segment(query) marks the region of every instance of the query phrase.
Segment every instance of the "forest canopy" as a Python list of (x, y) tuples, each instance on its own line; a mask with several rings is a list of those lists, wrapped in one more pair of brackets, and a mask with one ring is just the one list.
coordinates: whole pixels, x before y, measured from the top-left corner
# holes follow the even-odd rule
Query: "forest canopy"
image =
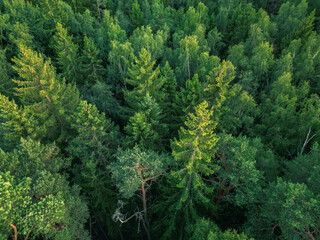
[(69, 240), (108, 239), (213, 240), (275, 240), (320, 239), (320, 0), (61, 0), (0, 0), (0, 240), (41, 239)]

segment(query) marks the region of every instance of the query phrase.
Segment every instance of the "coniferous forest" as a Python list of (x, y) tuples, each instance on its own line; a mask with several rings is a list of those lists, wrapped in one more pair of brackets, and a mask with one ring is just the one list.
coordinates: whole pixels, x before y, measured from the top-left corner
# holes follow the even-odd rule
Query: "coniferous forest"
[(320, 240), (320, 0), (10, 0), (0, 0), (0, 239), (111, 240), (276, 240)]

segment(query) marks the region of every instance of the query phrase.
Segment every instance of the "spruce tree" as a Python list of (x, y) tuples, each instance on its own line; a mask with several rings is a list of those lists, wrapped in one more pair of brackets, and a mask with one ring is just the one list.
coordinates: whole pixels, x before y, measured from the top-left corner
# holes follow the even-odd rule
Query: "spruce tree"
[(68, 35), (67, 29), (63, 28), (59, 22), (56, 26), (56, 33), (53, 38), (55, 43), (54, 47), (56, 52), (58, 65), (60, 70), (68, 83), (85, 83), (86, 79), (83, 78), (80, 73), (81, 59), (78, 55), (78, 46), (72, 41), (73, 37)]
[(136, 58), (135, 61), (128, 70), (128, 78), (126, 78), (126, 82), (128, 85), (124, 92), (124, 97), (128, 107), (127, 111), (130, 115), (135, 111), (138, 105), (142, 100), (148, 94), (159, 103), (163, 100), (163, 92), (160, 90), (163, 84), (160, 77), (160, 68), (158, 67), (154, 70), (155, 61), (151, 61), (151, 54), (147, 50), (143, 48), (139, 54), (139, 58)]
[(55, 72), (50, 60), (44, 60), (43, 56), (23, 46), (20, 46), (20, 53), (18, 58), (14, 58), (15, 66), (13, 66), (22, 80), (13, 80), (17, 84), (16, 93), (20, 102), (25, 105), (18, 107), (15, 102), (2, 95), (0, 96), (1, 102), (1, 116), (6, 120), (3, 125), (4, 129), (8, 131), (7, 136), (12, 140), (18, 141), (21, 137), (31, 136), (35, 139), (52, 140), (62, 140), (66, 138), (67, 131), (70, 127), (70, 119), (71, 115), (79, 103), (79, 93), (74, 85), (66, 84), (64, 79), (59, 79)]
[(93, 84), (99, 81), (103, 81), (104, 79), (104, 70), (102, 64), (102, 60), (99, 59), (99, 52), (95, 47), (93, 42), (86, 35), (84, 38), (84, 48), (82, 54), (82, 66), (81, 68), (83, 75), (86, 84)]

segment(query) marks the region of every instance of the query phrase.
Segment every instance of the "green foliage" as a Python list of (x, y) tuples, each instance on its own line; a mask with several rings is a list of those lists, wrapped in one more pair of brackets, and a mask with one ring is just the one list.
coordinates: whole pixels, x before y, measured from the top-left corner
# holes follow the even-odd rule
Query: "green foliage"
[(243, 90), (243, 87), (239, 84), (234, 84), (227, 94), (226, 100), (223, 104), (223, 109), (219, 126), (220, 130), (228, 133), (232, 133), (232, 135), (238, 135), (242, 133), (249, 133), (253, 127), (254, 121), (257, 114), (257, 105), (255, 101), (251, 95), (247, 92)]
[(239, 234), (234, 230), (228, 230), (224, 232), (221, 231), (218, 226), (213, 223), (212, 221), (204, 219), (199, 218), (196, 224), (195, 224), (192, 237), (189, 239), (194, 240), (252, 240), (254, 239), (248, 237), (244, 234), (243, 233)]
[(112, 178), (114, 181), (121, 194), (124, 198), (129, 198), (133, 197), (134, 193), (139, 190), (142, 184), (150, 180), (146, 179), (152, 178), (153, 180), (156, 176), (165, 174), (166, 168), (166, 163), (167, 165), (166, 155), (160, 155), (153, 151), (149, 150), (143, 151), (137, 146), (133, 148), (125, 150), (119, 149), (116, 156), (117, 160), (109, 165), (112, 174)]
[(49, 238), (54, 236), (56, 232), (55, 228), (59, 229), (59, 225), (62, 223), (66, 210), (62, 197), (55, 197), (51, 195), (44, 197), (38, 199), (40, 200), (33, 201), (33, 197), (29, 194), (31, 190), (31, 178), (25, 178), (17, 180), (7, 172), (5, 173), (1, 172), (0, 177), (0, 196), (1, 200), (0, 219), (1, 219), (0, 228), (5, 234), (9, 235), (11, 229), (15, 229), (16, 232), (11, 234), (16, 237), (19, 236), (28, 237), (31, 233), (32, 236), (43, 235)]
[[(114, 239), (251, 239), (319, 239), (319, 179), (320, 105), (320, 64), (319, 5), (318, 0), (219, 0), (215, 1), (177, 0), (96, 0), (0, 0), (0, 235), (0, 239), (59, 239), (64, 240), (97, 238)], [(232, 229), (246, 232), (247, 236)]]
[(111, 44), (111, 49), (109, 53), (109, 60), (110, 64), (108, 67), (108, 77), (110, 82), (115, 86), (116, 90), (117, 93), (122, 95), (122, 88), (126, 88), (126, 79), (128, 76), (128, 71), (129, 67), (133, 64), (135, 58), (134, 53), (134, 51), (130, 42), (126, 41), (125, 43), (121, 43), (117, 41), (112, 41)]
[[(249, 216), (249, 222), (251, 225), (248, 229), (253, 236), (258, 236), (262, 239), (271, 239), (274, 237), (278, 237), (282, 239), (301, 239), (301, 237), (316, 239), (319, 235), (319, 199), (303, 184), (293, 183), (284, 181), (279, 177), (276, 182), (272, 183), (266, 190), (261, 201), (262, 205), (256, 213)], [(257, 231), (262, 231), (262, 235)]]
[(20, 147), (10, 152), (4, 152), (0, 150), (1, 163), (0, 184), (0, 198), (3, 199), (4, 204), (0, 211), (1, 219), (0, 228), (4, 228), (4, 233), (9, 234), (11, 229), (9, 224), (13, 224), (17, 228), (18, 236), (31, 236), (35, 237), (39, 235), (48, 238), (52, 238), (58, 235), (65, 231), (71, 238), (81, 235), (81, 239), (87, 239), (87, 232), (83, 229), (83, 225), (88, 217), (87, 207), (83, 201), (79, 196), (79, 188), (75, 186), (69, 187), (66, 177), (58, 173), (70, 166), (70, 160), (63, 158), (59, 154), (59, 149), (53, 144), (43, 146), (40, 142), (29, 139), (21, 139)]
[(89, 104), (85, 101), (81, 101), (78, 108), (73, 117), (74, 120), (72, 126), (77, 132), (79, 134), (75, 138), (70, 141), (70, 146), (69, 150), (72, 154), (72, 155), (81, 159), (91, 159), (102, 164), (106, 166), (113, 157), (115, 151), (120, 143), (121, 137), (119, 130), (110, 119), (107, 119), (103, 113), (101, 114), (94, 105)]
[(55, 69), (51, 64), (50, 60), (45, 61), (42, 55), (22, 46), (21, 45), (19, 57), (14, 59), (15, 65), (13, 67), (18, 73), (22, 80), (13, 80), (17, 84), (16, 93), (20, 100), (25, 106), (19, 107), (14, 100), (10, 101), (7, 97), (1, 95), (1, 116), (6, 120), (3, 125), (4, 129), (8, 131), (6, 135), (10, 140), (19, 141), (20, 137), (25, 137), (29, 136), (34, 139), (53, 140), (62, 140), (66, 138), (65, 134), (69, 124), (71, 114), (77, 106), (79, 99), (79, 95), (74, 85), (67, 84), (56, 76)]
[(124, 128), (127, 134), (125, 146), (132, 147), (137, 144), (141, 149), (150, 149), (155, 151), (164, 150), (164, 136), (166, 136), (167, 131), (166, 126), (163, 122), (164, 117), (161, 109), (155, 100), (147, 94), (141, 103), (138, 104), (136, 113), (131, 117), (130, 117), (128, 125)]
[(299, 4), (294, 5), (296, 4), (288, 2), (282, 4), (278, 12), (278, 14), (275, 18), (275, 20), (278, 26), (278, 38), (282, 39), (282, 43), (284, 46), (293, 38), (296, 31), (304, 31), (304, 29), (298, 30), (301, 26), (300, 24), (304, 21), (305, 16), (306, 18), (307, 12), (308, 4), (306, 0), (302, 0)]
[(128, 85), (124, 92), (124, 97), (129, 109), (127, 110), (130, 114), (137, 109), (138, 104), (142, 101), (144, 97), (148, 94), (157, 101), (161, 101), (163, 98), (163, 94), (160, 90), (163, 84), (160, 77), (160, 68), (158, 67), (154, 70), (155, 61), (151, 61), (151, 54), (147, 50), (143, 48), (139, 54), (139, 58), (136, 58), (135, 61), (128, 70), (128, 78), (125, 80)]
[(256, 127), (262, 139), (269, 142), (275, 152), (283, 156), (295, 156), (305, 148), (304, 144), (306, 140), (310, 145), (310, 141), (309, 137), (311, 133), (317, 132), (319, 122), (317, 102), (318, 96), (312, 95), (308, 98), (309, 87), (307, 83), (304, 84), (300, 87), (293, 86), (291, 82), (291, 73), (285, 73), (276, 81), (272, 83), (268, 98), (264, 96), (260, 114), (261, 124)]
[[(53, 36), (54, 42), (54, 46), (56, 53), (57, 57), (57, 61), (63, 77), (70, 83), (84, 83), (84, 80), (80, 77), (80, 73), (81, 59), (78, 55), (78, 46), (72, 42), (72, 36), (68, 36), (67, 29), (63, 28), (61, 24), (58, 23), (56, 27), (56, 33), (54, 37)], [(89, 50), (84, 50), (87, 51)]]
[(12, 95), (14, 85), (12, 81), (10, 79), (10, 75), (12, 70), (11, 65), (7, 62), (6, 55), (6, 51), (4, 50), (0, 50), (0, 94), (11, 95)]
[(133, 29), (134, 29), (141, 26), (143, 23), (143, 14), (140, 8), (140, 6), (137, 0), (134, 0), (131, 7), (132, 9), (130, 13), (131, 27)]
[(82, 76), (85, 80), (85, 82), (91, 84), (99, 81), (103, 81), (104, 79), (104, 70), (101, 64), (102, 62), (103, 61), (98, 58), (99, 52), (95, 47), (92, 41), (86, 36), (84, 38), (84, 47), (82, 55), (83, 55), (82, 62), (82, 71), (83, 75)]
[[(217, 176), (212, 180), (217, 190), (216, 204), (219, 204), (223, 199), (234, 203), (237, 205), (243, 205), (248, 204), (255, 200), (255, 193), (259, 187), (259, 181), (262, 180), (262, 174), (257, 168), (256, 159), (262, 158), (258, 154), (257, 148), (251, 146), (249, 140), (244, 137), (233, 137), (230, 135), (221, 135), (217, 145), (218, 149), (216, 155), (219, 160), (219, 169), (217, 172)], [(263, 153), (263, 149), (260, 149), (260, 153)], [(269, 159), (270, 162), (275, 159)]]
[(319, 185), (316, 184), (314, 176), (316, 176), (319, 170), (320, 162), (320, 153), (319, 144), (315, 143), (308, 154), (302, 154), (302, 153), (292, 160), (285, 163), (286, 167), (284, 178), (292, 182), (297, 183), (302, 183), (308, 185), (309, 189), (314, 190), (314, 194), (319, 194)]
[(153, 34), (150, 26), (145, 27), (143, 26), (135, 29), (130, 37), (130, 41), (135, 51), (135, 54), (138, 55), (144, 47), (151, 55), (152, 59), (153, 60), (158, 59), (162, 57), (164, 53), (165, 45), (166, 42), (168, 37), (168, 33), (162, 30), (158, 30), (156, 34)]

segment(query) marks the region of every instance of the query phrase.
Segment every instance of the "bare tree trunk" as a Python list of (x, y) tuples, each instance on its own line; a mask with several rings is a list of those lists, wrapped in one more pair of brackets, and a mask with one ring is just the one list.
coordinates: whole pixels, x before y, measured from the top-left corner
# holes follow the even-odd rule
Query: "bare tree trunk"
[(148, 240), (151, 240), (151, 237), (149, 229), (150, 229), (148, 219), (147, 208), (146, 197), (146, 193), (145, 186), (144, 182), (143, 182), (141, 187), (143, 200), (143, 207), (144, 217), (143, 224), (147, 234)]

